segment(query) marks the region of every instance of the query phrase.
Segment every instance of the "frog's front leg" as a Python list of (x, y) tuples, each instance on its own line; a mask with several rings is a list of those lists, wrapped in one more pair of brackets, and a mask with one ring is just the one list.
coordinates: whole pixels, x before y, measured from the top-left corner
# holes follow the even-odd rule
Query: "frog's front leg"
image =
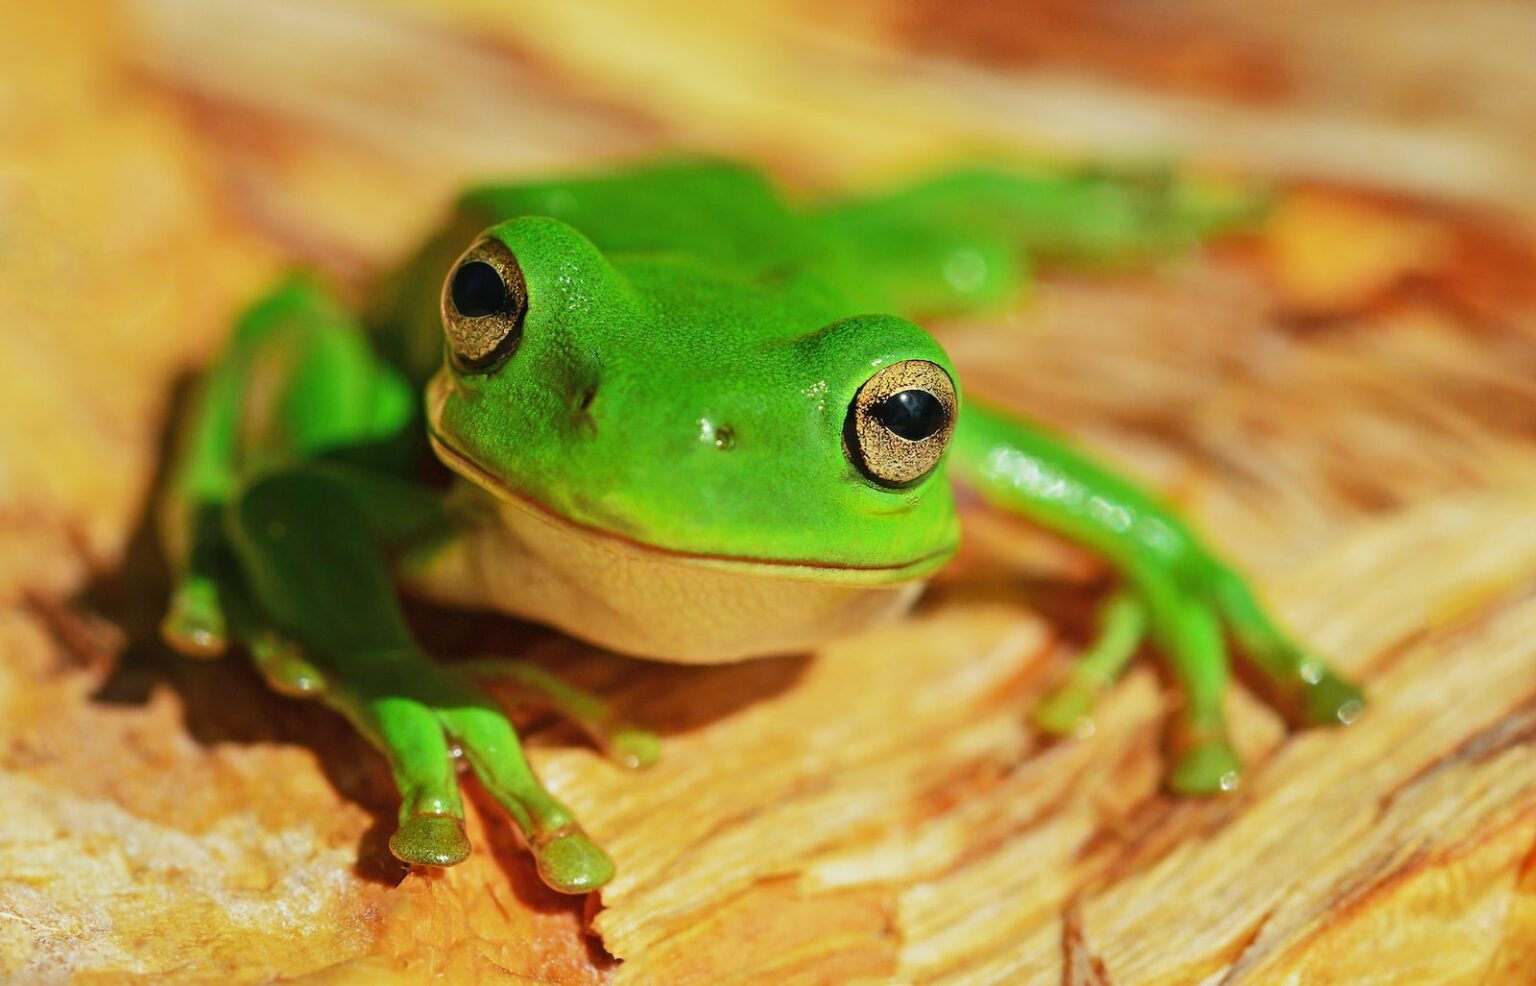
[(1153, 639), (1166, 656), (1184, 699), (1170, 731), (1169, 787), (1180, 793), (1210, 793), (1234, 790), (1242, 767), (1228, 740), (1223, 705), (1230, 674), (1222, 627), (1214, 606), (1201, 585), (1186, 583), (1176, 565), (1138, 573), (1137, 585), (1147, 598)]
[(345, 483), (322, 470), (300, 468), (263, 477), (239, 492), (226, 509), (225, 526), (254, 608), (272, 625), (279, 654), (288, 641), (304, 650), (301, 662), (289, 653), (281, 667), (316, 670), (325, 678), (323, 687), (310, 690), (349, 719), (385, 755), (401, 796), (399, 827), (389, 843), (394, 854), (405, 862), (443, 866), (459, 862), (470, 852), (451, 743), (520, 828), (546, 883), (563, 892), (583, 892), (604, 884), (614, 872), (610, 859), (584, 834), (571, 812), (547, 791), (532, 772), (507, 714), (465, 671), (430, 661), (412, 638), (397, 603), (388, 565), (355, 482)]
[(1124, 597), (1107, 608), (1099, 639), (1065, 685), (1049, 698), (1036, 718), (1048, 731), (1070, 732), (1133, 652), (1144, 631), (1166, 656), (1183, 697), (1172, 732), (1169, 785), (1180, 792), (1201, 793), (1233, 789), (1240, 767), (1228, 741), (1222, 706), (1230, 675), (1225, 639), (1229, 629), (1292, 718), (1308, 724), (1348, 724), (1362, 709), (1361, 693), (1277, 629), (1241, 578), (1205, 548), (1187, 527), (1144, 491), (1037, 430), (973, 402), (962, 413), (951, 448), (951, 470), (995, 505), (1025, 516), (1100, 553), (1118, 568), (1125, 580)]
[(1073, 664), (1067, 678), (1036, 707), (1031, 719), (1038, 728), (1053, 735), (1089, 734), (1093, 707), (1127, 665), (1146, 636), (1151, 636), (1168, 657), (1184, 698), (1171, 733), (1170, 788), (1183, 793), (1207, 793), (1234, 788), (1241, 768), (1228, 742), (1222, 704), (1229, 676), (1219, 620), (1200, 592), (1187, 592), (1173, 573), (1153, 566), (1138, 566), (1129, 585), (1121, 588), (1102, 606), (1098, 636)]
[(1098, 701), (1130, 662), (1146, 635), (1147, 608), (1135, 590), (1121, 586), (1102, 604), (1098, 613), (1096, 638), (1074, 661), (1068, 677), (1049, 694), (1034, 711), (1031, 721), (1044, 732), (1060, 736), (1084, 733), (1091, 724), (1091, 714)]

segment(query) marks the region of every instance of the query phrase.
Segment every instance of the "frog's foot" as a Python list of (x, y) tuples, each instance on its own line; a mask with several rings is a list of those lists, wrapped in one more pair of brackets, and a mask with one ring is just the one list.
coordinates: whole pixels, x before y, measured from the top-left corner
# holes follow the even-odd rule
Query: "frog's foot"
[(335, 675), (323, 699), (347, 715), (386, 756), (401, 796), (399, 827), (389, 843), (393, 855), (407, 863), (444, 867), (462, 861), (470, 851), (451, 741), (488, 792), (509, 813), (534, 857), (542, 879), (553, 888), (564, 893), (583, 893), (605, 884), (615, 872), (611, 859), (586, 836), (572, 813), (543, 787), (528, 764), (508, 715), (459, 668), (437, 665), (418, 655), (387, 654), (354, 661), (343, 686)]
[(1275, 198), (1274, 189), (1248, 180), (1226, 176), (1181, 174), (1169, 183), (1165, 211), (1175, 215), (1199, 236), (1206, 237), (1252, 226), (1272, 210)]
[(1108, 691), (1135, 653), (1146, 631), (1146, 609), (1131, 591), (1123, 589), (1109, 597), (1099, 611), (1097, 638), (1075, 663), (1067, 680), (1050, 693), (1032, 713), (1032, 722), (1040, 731), (1057, 736), (1088, 736), (1093, 732), (1092, 712), (1098, 701)]
[(1232, 630), (1243, 646), (1244, 654), (1269, 684), (1272, 703), (1293, 724), (1305, 726), (1354, 724), (1364, 712), (1365, 703), (1362, 691), (1332, 670), (1322, 661), (1299, 647), (1273, 623), (1244, 581), (1233, 572), (1218, 567), (1213, 573), (1215, 597)]
[(388, 844), (392, 854), (398, 859), (409, 864), (445, 867), (462, 862), (470, 854), (471, 846), (466, 833), (464, 819), (453, 814), (438, 814), (424, 812), (403, 818)]
[(1168, 788), (1180, 794), (1218, 794), (1236, 791), (1242, 767), (1227, 739), (1223, 706), (1230, 679), (1225, 630), (1216, 605), (1197, 578), (1175, 569), (1145, 573), (1137, 585), (1148, 607), (1150, 632), (1164, 653), (1183, 698), (1170, 726)]
[[(456, 738), (464, 756), (488, 792), (507, 810), (519, 827), (546, 884), (564, 893), (583, 893), (605, 884), (615, 872), (611, 859), (588, 838), (569, 809), (552, 796), (536, 778), (521, 751), (519, 740), (506, 713), (468, 680), (453, 688), (461, 696), (450, 706), (439, 706), (438, 712), (448, 732)], [(440, 669), (455, 677), (455, 670)]]
[(320, 697), (325, 692), (327, 685), (325, 674), (306, 658), (301, 648), (289, 639), (271, 630), (266, 630), (253, 635), (248, 642), (254, 665), (274, 691), (296, 697)]
[(196, 657), (218, 657), (228, 648), (227, 624), (217, 585), (213, 579), (200, 575), (189, 575), (175, 587), (167, 612), (160, 625), (162, 637), (173, 648), (184, 655)]
[(1268, 679), (1276, 706), (1295, 723), (1306, 725), (1347, 725), (1358, 719), (1364, 708), (1362, 692), (1276, 630), (1241, 578), (1207, 557), (1199, 555), (1164, 568), (1148, 566), (1137, 573), (1137, 581), (1110, 598), (1100, 611), (1099, 636), (1074, 666), (1068, 679), (1045, 699), (1034, 714), (1034, 724), (1049, 734), (1082, 736), (1092, 733), (1091, 710), (1127, 664), (1145, 635), (1154, 639), (1166, 656), (1183, 699), (1172, 725), (1168, 786), (1183, 794), (1215, 794), (1236, 790), (1242, 765), (1227, 740), (1222, 707), (1230, 676), (1226, 640), (1228, 629), (1242, 643), (1244, 656)]
[(1273, 703), (1293, 723), (1306, 726), (1339, 725), (1352, 725), (1364, 711), (1364, 697), (1361, 690), (1316, 660), (1303, 660), (1298, 667), (1294, 680), (1289, 686), (1277, 685)]
[(1179, 794), (1196, 795), (1230, 793), (1238, 789), (1242, 768), (1241, 763), (1227, 740), (1224, 732), (1218, 728), (1193, 728), (1186, 725), (1175, 730), (1174, 737), (1170, 744), (1171, 764), (1167, 780), (1169, 788)]
[(1085, 737), (1093, 733), (1092, 711), (1106, 688), (1079, 681), (1074, 678), (1053, 689), (1033, 710), (1029, 719), (1035, 727), (1048, 735), (1060, 737), (1072, 736)]
[(1270, 190), (1246, 181), (1211, 175), (1179, 173), (1165, 167), (1086, 168), (1080, 175), (1094, 195), (1082, 212), (1098, 211), (1096, 223), (1084, 226), (1084, 260), (1151, 259), (1188, 249), (1197, 242), (1253, 225), (1268, 212), (1273, 196)]
[(1296, 645), (1272, 623), (1247, 586), (1235, 573), (1207, 557), (1169, 576), (1142, 581), (1152, 614), (1154, 635), (1165, 649), (1185, 699), (1175, 724), (1169, 785), (1182, 793), (1214, 793), (1236, 790), (1241, 767), (1227, 740), (1222, 717), (1222, 701), (1229, 678), (1224, 637), (1229, 630), (1241, 644), (1241, 654), (1270, 682), (1277, 706), (1295, 721), (1306, 725), (1349, 724), (1364, 710), (1361, 692)]
[[(600, 888), (614, 876), (614, 867), (609, 857), (576, 826), (569, 830), (548, 835), (529, 845), (540, 877), (551, 888), (564, 893), (579, 894)], [(449, 814), (422, 813), (402, 820), (398, 829), (388, 842), (394, 857), (410, 864), (441, 867), (455, 865), (467, 858), (471, 850), (463, 818)]]
[(617, 719), (607, 702), (592, 694), (573, 686), (531, 662), (498, 658), (483, 658), (455, 665), (471, 676), (489, 681), (513, 683), (530, 701), (549, 707), (583, 731), (606, 756), (622, 766), (637, 769), (652, 766), (660, 756), (660, 743), (657, 735)]
[[(396, 602), (386, 560), (356, 502), (332, 477), (312, 472), (289, 472), (263, 477), (239, 494), (225, 520), (251, 596), (251, 613), (244, 611), (238, 592), (229, 594), (240, 639), (254, 642), (258, 664), (282, 686), (314, 695), (347, 717), (385, 757), (400, 795), (398, 825), (390, 849), (406, 863), (444, 867), (462, 861), (469, 853), (458, 767), (466, 763), (510, 816), (536, 858), (541, 875), (556, 890), (579, 893), (599, 885), (613, 874), (612, 862), (583, 835), (571, 812), (543, 787), (528, 764), (506, 711), (459, 669), (431, 662), (415, 643)], [(304, 644), (314, 663), (278, 636), (261, 634), (276, 626)]]
[(573, 824), (568, 830), (556, 832), (545, 837), (532, 847), (540, 875), (546, 884), (559, 891), (572, 894), (583, 893), (599, 888), (611, 880), (614, 874), (614, 865), (606, 853), (595, 845), (581, 829)]

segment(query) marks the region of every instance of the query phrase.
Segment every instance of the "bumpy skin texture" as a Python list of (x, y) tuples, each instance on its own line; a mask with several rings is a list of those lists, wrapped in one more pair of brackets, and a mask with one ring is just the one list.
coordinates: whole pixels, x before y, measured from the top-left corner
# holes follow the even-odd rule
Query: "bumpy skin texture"
[[(237, 638), (276, 688), (320, 698), (348, 717), (388, 758), (403, 799), (392, 850), (406, 862), (449, 866), (469, 853), (449, 739), (519, 825), (549, 885), (576, 893), (605, 883), (613, 865), (531, 773), (507, 717), (473, 678), (504, 677), (577, 721), (619, 761), (640, 767), (656, 757), (655, 739), (613, 722), (603, 704), (516, 660), (445, 666), (429, 660), (403, 623), (392, 585), (392, 565), (465, 533), (432, 491), (412, 482), (424, 432), (457, 470), (574, 526), (670, 555), (729, 561), (742, 579), (796, 565), (795, 578), (859, 584), (919, 579), (952, 555), (958, 535), (950, 478), (1104, 555), (1124, 576), (1105, 608), (1102, 635), (1035, 718), (1047, 731), (1071, 732), (1146, 637), (1165, 653), (1186, 697), (1177, 715), (1170, 785), (1183, 792), (1230, 790), (1239, 772), (1221, 721), (1228, 629), (1303, 722), (1346, 722), (1360, 710), (1359, 694), (1274, 628), (1241, 579), (1152, 497), (1034, 428), (974, 403), (951, 413), (953, 367), (934, 339), (906, 317), (970, 312), (1007, 303), (1036, 258), (1103, 265), (1156, 257), (1248, 217), (1254, 197), (1151, 175), (956, 173), (870, 199), (794, 206), (751, 169), (715, 163), (667, 163), (587, 178), (479, 188), (467, 194), (447, 227), (383, 287), (367, 318), (372, 340), (311, 281), (292, 279), (247, 313), (203, 388), (167, 498), (166, 534), (181, 575), (164, 627), (169, 640), (188, 652), (212, 655)], [(457, 257), (470, 246), (517, 272), (486, 305), (506, 307), (507, 341), (487, 365), (445, 346), (443, 328), (477, 304), (453, 293)], [(895, 367), (910, 400), (885, 444), (929, 471), (890, 482), (849, 422), (860, 389)], [(413, 394), (429, 380), (426, 422)]]

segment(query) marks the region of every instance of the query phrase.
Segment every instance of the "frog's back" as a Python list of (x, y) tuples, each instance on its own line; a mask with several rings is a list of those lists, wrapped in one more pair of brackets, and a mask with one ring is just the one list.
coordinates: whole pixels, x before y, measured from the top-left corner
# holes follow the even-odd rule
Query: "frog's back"
[(836, 240), (780, 194), (760, 170), (724, 161), (672, 160), (573, 177), (542, 181), (482, 184), (461, 195), (453, 218), (440, 234), (391, 278), (370, 321), (383, 353), (419, 384), (436, 371), (442, 353), (437, 308), (443, 274), (477, 233), (500, 222), (526, 216), (545, 216), (575, 228), (606, 256), (639, 258), (662, 255), (725, 275), (749, 279), (766, 277), (786, 280), (809, 275), (843, 286), (846, 266)]
[(802, 269), (824, 263), (828, 249), (826, 241), (779, 194), (761, 172), (744, 165), (723, 162), (669, 161), (612, 173), (523, 184), (495, 184), (472, 189), (460, 199), (460, 208), (488, 224), (534, 214), (557, 219), (579, 230), (605, 254), (663, 252), (685, 254), (707, 264), (747, 274), (776, 269)]

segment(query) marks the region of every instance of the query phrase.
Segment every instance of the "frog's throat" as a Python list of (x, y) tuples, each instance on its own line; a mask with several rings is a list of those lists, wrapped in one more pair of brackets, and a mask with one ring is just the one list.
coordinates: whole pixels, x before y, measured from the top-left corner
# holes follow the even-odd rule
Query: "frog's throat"
[(947, 544), (935, 551), (911, 560), (891, 565), (862, 565), (816, 560), (785, 560), (680, 551), (648, 543), (601, 528), (580, 523), (515, 489), (450, 444), (438, 431), (434, 422), (429, 421), (428, 434), (435, 453), (446, 466), (502, 502), (537, 515), (555, 526), (573, 529), (587, 536), (679, 561), (776, 578), (874, 586), (918, 580), (926, 577), (943, 565), (954, 553), (954, 545)]

